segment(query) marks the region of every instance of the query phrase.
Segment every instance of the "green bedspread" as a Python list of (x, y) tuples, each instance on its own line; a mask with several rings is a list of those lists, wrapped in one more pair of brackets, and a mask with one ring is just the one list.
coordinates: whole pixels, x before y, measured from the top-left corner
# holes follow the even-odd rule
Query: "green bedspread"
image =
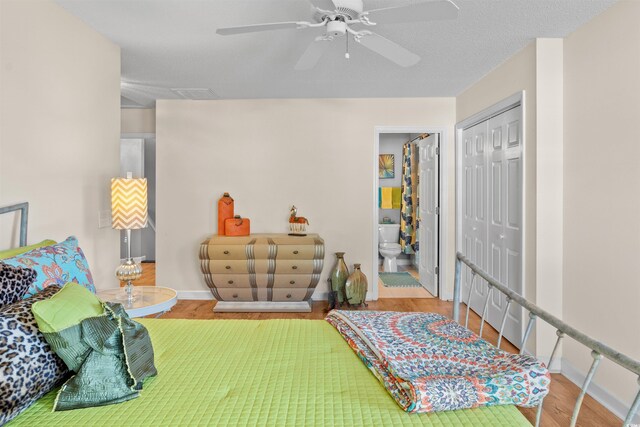
[(234, 426), (238, 425), (283, 426), (406, 426), (419, 425), (442, 426), (521, 426), (530, 425), (514, 406), (505, 406), (426, 414), (409, 414), (404, 412), (359, 359), (334, 328), (325, 321), (285, 320), (254, 321), (246, 320), (181, 320), (141, 319), (151, 336), (155, 352), (158, 376), (145, 381), (144, 390), (138, 399), (111, 406), (51, 413), (55, 390), (45, 396), (7, 425), (12, 427), (41, 425), (49, 427), (74, 426)]

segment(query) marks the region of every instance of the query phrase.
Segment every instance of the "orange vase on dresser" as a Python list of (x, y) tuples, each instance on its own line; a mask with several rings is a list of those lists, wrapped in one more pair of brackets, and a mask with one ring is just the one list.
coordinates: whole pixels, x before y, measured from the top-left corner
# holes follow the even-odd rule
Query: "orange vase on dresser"
[(218, 204), (218, 235), (225, 235), (225, 220), (230, 219), (234, 217), (234, 200), (230, 197), (229, 193), (225, 192), (223, 196), (219, 199)]

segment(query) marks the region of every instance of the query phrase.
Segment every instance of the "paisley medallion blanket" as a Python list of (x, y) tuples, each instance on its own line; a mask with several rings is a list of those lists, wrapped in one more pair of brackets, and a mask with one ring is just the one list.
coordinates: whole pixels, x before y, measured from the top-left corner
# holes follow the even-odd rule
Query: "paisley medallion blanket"
[(551, 375), (543, 364), (530, 356), (506, 353), (450, 319), (436, 313), (410, 313), (375, 311), (352, 311), (332, 310), (325, 319), (336, 328), (354, 351), (384, 386), (400, 406), (407, 412), (431, 412), (453, 410), (495, 405), (516, 405), (526, 407), (536, 406), (548, 393)]

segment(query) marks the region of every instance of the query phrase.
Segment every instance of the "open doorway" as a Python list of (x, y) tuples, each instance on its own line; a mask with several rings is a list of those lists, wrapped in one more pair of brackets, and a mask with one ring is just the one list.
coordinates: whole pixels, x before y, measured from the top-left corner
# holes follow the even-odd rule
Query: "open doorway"
[(375, 140), (376, 174), (374, 181), (374, 261), (377, 286), (373, 294), (381, 298), (431, 298), (439, 296), (440, 238), (440, 147), (441, 132), (419, 127), (415, 128), (377, 128)]
[[(143, 275), (134, 282), (134, 286), (155, 286), (155, 259), (156, 237), (155, 218), (156, 178), (155, 167), (156, 163), (155, 148), (155, 135), (149, 135), (122, 135), (120, 143), (120, 170), (121, 176), (125, 176), (129, 173), (135, 178), (147, 178), (148, 214), (148, 223), (146, 228), (131, 230), (131, 255), (137, 262), (142, 264)], [(120, 246), (120, 259), (126, 258), (127, 248), (126, 235), (124, 229), (121, 233)]]

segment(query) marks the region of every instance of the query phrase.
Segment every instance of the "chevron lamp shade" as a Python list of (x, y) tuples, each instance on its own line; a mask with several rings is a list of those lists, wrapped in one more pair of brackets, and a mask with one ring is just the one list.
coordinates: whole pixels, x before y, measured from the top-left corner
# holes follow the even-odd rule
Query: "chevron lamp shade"
[(147, 196), (147, 180), (143, 178), (112, 178), (111, 183), (112, 217), (112, 228), (123, 230), (139, 229), (147, 226), (148, 213)]

